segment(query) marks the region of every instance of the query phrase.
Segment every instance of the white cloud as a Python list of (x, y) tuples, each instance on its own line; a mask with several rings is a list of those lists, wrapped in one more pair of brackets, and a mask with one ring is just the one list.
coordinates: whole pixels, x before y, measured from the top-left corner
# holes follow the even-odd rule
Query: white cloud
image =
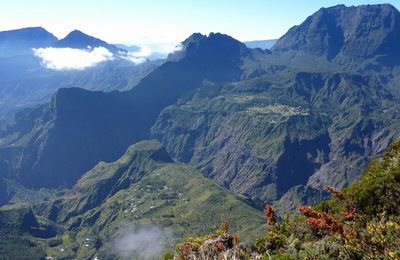
[(119, 52), (121, 58), (131, 61), (135, 64), (139, 64), (144, 62), (148, 60), (163, 59), (167, 58), (168, 54), (176, 52), (182, 50), (183, 47), (181, 43), (177, 45), (172, 43), (166, 44), (160, 43), (146, 43), (142, 44), (139, 44), (140, 48), (137, 52)]
[(184, 46), (182, 45), (184, 44), (179, 44), (175, 46), (170, 50), (169, 49), (169, 53), (178, 52), (178, 51), (182, 51)]
[(131, 55), (131, 53), (126, 54), (128, 55), (122, 57), (122, 58), (127, 60), (130, 61), (136, 65), (143, 63), (147, 60), (146, 59), (145, 57), (136, 57)]
[(175, 51), (180, 48), (181, 48), (179, 43), (177, 46), (177, 44), (172, 42), (170, 43), (164, 43), (152, 42), (148, 41), (150, 42), (145, 42), (138, 45), (140, 46), (144, 46), (141, 48), (145, 48), (149, 49), (154, 53), (159, 53), (167, 55), (170, 53)]
[(44, 65), (47, 68), (55, 70), (82, 70), (96, 65), (102, 62), (114, 59), (113, 55), (110, 51), (103, 47), (98, 47), (91, 49), (85, 50), (69, 48), (54, 48), (45, 48), (33, 49), (35, 56), (41, 58)]
[(143, 260), (152, 259), (159, 259), (163, 252), (167, 249), (166, 245), (174, 244), (175, 240), (173, 233), (168, 230), (162, 229), (154, 225), (133, 225), (129, 223), (124, 223), (111, 236), (111, 240), (106, 243), (105, 247), (110, 255), (109, 258), (118, 256), (122, 259), (145, 259)]
[(153, 52), (149, 47), (143, 46), (144, 47), (140, 47), (140, 50), (136, 52), (133, 52), (132, 54), (138, 57), (146, 57), (150, 56)]
[(122, 58), (130, 61), (134, 63), (135, 64), (140, 64), (146, 61), (147, 59), (153, 52), (151, 49), (145, 46), (141, 47), (140, 46), (140, 50), (135, 52), (120, 53)]

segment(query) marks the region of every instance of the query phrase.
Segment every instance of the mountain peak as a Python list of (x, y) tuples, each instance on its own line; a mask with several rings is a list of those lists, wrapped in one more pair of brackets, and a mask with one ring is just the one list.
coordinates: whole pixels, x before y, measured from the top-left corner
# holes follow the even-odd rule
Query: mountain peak
[(199, 33), (194, 33), (186, 39), (181, 43), (182, 49), (176, 52), (169, 55), (169, 60), (179, 60), (185, 57), (191, 57), (204, 55), (205, 56), (218, 56), (234, 60), (236, 60), (231, 57), (235, 56), (237, 58), (244, 52), (248, 51), (246, 45), (228, 35), (219, 33), (211, 33), (207, 36)]
[(397, 13), (399, 12), (395, 7), (390, 4), (370, 4), (354, 6), (347, 6), (343, 4), (337, 4), (339, 5), (328, 7), (323, 7), (319, 9), (319, 10), (309, 17), (309, 18), (317, 15), (321, 15), (334, 14), (339, 15), (341, 11), (342, 12), (344, 13), (341, 15), (346, 15), (352, 14), (358, 16), (365, 16), (368, 14), (372, 15), (377, 14), (388, 14), (393, 12)]
[(84, 33), (82, 31), (78, 30), (74, 29), (76, 30), (71, 31), (66, 37), (58, 41), (53, 45), (54, 47), (63, 48), (67, 48), (86, 49), (90, 46), (92, 48), (99, 47), (103, 47), (107, 49), (112, 52), (116, 52), (119, 50), (116, 46), (109, 44), (108, 43), (104, 41)]
[(193, 33), (193, 34), (183, 41), (182, 44), (185, 45), (189, 44), (191, 42), (198, 42), (206, 38), (207, 38), (207, 36), (200, 33)]
[(345, 5), (339, 5), (328, 8), (322, 8), (318, 11), (309, 17), (301, 24), (292, 28), (282, 37), (278, 41), (273, 48), (274, 51), (298, 51), (313, 55), (323, 56), (330, 60), (337, 58), (369, 58), (379, 56), (386, 59), (397, 60), (400, 58), (400, 54), (397, 47), (400, 40), (400, 12), (390, 4), (381, 4), (379, 5), (366, 5), (346, 7)]
[(95, 38), (91, 36), (82, 32), (82, 31), (76, 29), (74, 30), (67, 34), (67, 35), (64, 39), (66, 38), (79, 37), (92, 39)]
[(52, 34), (42, 27), (38, 26), (39, 27), (27, 27), (18, 29), (14, 29), (0, 32), (0, 34), (4, 34), (19, 33), (41, 33)]
[(18, 55), (32, 54), (32, 48), (43, 48), (48, 47), (58, 40), (55, 36), (43, 28), (41, 27), (28, 27), (19, 29), (4, 31), (0, 32), (0, 57)]
[(191, 43), (202, 43), (212, 41), (217, 41), (234, 42), (240, 45), (240, 44), (244, 45), (239, 41), (228, 35), (217, 32), (218, 33), (212, 32), (207, 36), (200, 33), (194, 33), (182, 42), (182, 44), (186, 46), (190, 44)]
[[(65, 46), (62, 45), (70, 45), (74, 47), (78, 46), (78, 48), (87, 48), (88, 45), (93, 44), (97, 45), (102, 44), (107, 44), (106, 42), (84, 33), (81, 31), (77, 30), (73, 30), (66, 36), (55, 44), (58, 48), (59, 47), (61, 46), (66, 47), (71, 47), (69, 46)], [(91, 46), (94, 47), (96, 46)]]

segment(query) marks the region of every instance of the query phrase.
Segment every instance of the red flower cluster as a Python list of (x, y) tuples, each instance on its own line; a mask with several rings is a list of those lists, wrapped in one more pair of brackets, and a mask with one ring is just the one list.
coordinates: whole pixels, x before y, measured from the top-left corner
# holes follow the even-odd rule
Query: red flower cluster
[(224, 221), (224, 223), (223, 228), (225, 233), (228, 234), (230, 229), (230, 226), (228, 222), (226, 221)]
[(185, 243), (182, 248), (181, 250), (180, 259), (183, 260), (189, 259), (189, 256), (193, 250), (190, 244), (186, 243)]
[(273, 226), (276, 222), (275, 212), (271, 205), (266, 205), (264, 208), (264, 210), (268, 225), (272, 226), (272, 224)]
[(343, 235), (344, 231), (344, 227), (342, 223), (326, 213), (322, 213), (314, 210), (311, 207), (307, 206), (302, 206), (298, 209), (300, 213), (308, 218), (306, 221), (310, 224), (315, 228), (320, 230), (324, 230), (329, 232), (336, 233)]
[(237, 233), (234, 233), (233, 236), (233, 241), (235, 245), (238, 245), (240, 242), (239, 235), (238, 237)]
[(344, 200), (344, 194), (340, 191), (337, 189), (333, 187), (328, 185), (329, 186), (325, 186), (325, 189), (330, 192), (335, 196), (341, 200)]
[(347, 221), (351, 221), (354, 220), (356, 214), (356, 210), (353, 206), (353, 208), (348, 209), (348, 211), (341, 214), (342, 218)]
[(215, 249), (220, 252), (224, 251), (225, 249), (225, 247), (223, 243), (221, 242), (216, 242), (214, 245)]

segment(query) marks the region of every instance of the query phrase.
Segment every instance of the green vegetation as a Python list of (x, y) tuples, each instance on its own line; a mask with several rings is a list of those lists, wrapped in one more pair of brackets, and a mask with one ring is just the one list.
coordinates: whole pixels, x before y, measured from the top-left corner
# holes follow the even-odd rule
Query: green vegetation
[[(301, 203), (311, 203), (317, 201), (327, 195), (318, 191), (325, 185), (330, 184), (342, 188), (357, 180), (370, 159), (371, 154), (380, 155), (399, 133), (399, 117), (397, 111), (399, 106), (397, 100), (381, 99), (387, 92), (378, 82), (370, 78), (350, 73), (321, 73), (289, 72), (285, 71), (227, 84), (215, 84), (213, 93), (206, 95), (203, 90), (208, 88), (208, 84), (200, 87), (189, 96), (185, 96), (175, 104), (164, 109), (158, 118), (152, 129), (153, 135), (160, 139), (174, 159), (194, 165), (208, 176), (236, 193), (244, 195), (261, 205), (267, 203), (291, 210)], [(336, 86), (333, 92), (332, 83)]]
[[(299, 208), (300, 215), (288, 214), (278, 220), (272, 206), (265, 207), (265, 218), (256, 210), (247, 204), (239, 197), (227, 191), (188, 166), (173, 163), (163, 147), (156, 141), (146, 141), (132, 145), (120, 159), (111, 163), (101, 163), (83, 176), (71, 193), (53, 202), (35, 206), (36, 215), (26, 203), (0, 207), (0, 237), (4, 242), (0, 247), (0, 256), (16, 259), (39, 258), (50, 256), (61, 259), (94, 257), (117, 258), (119, 252), (109, 252), (110, 244), (116, 230), (127, 224), (142, 226), (152, 224), (173, 232), (175, 238), (163, 241), (165, 250), (170, 250), (163, 257), (170, 260), (173, 255), (188, 259), (206, 256), (210, 257), (221, 256), (242, 259), (257, 257), (277, 259), (380, 259), (397, 259), (400, 255), (400, 217), (398, 208), (400, 187), (399, 171), (400, 167), (400, 141), (392, 145), (381, 159), (372, 161), (359, 181), (340, 191), (330, 187), (326, 188), (335, 196), (312, 208), (305, 206)], [(177, 245), (175, 253), (173, 250), (174, 241), (181, 241), (185, 237), (189, 238)], [(61, 226), (55, 225), (50, 219), (56, 220)], [(222, 227), (213, 232), (221, 223), (225, 223)], [(36, 213), (46, 217), (38, 217)]]
[[(397, 52), (393, 52), (399, 42), (397, 18), (400, 13), (389, 4), (354, 7), (338, 6), (321, 10), (281, 38), (272, 51), (253, 49), (227, 35), (212, 33), (208, 36), (195, 33), (182, 43), (182, 50), (171, 55), (167, 61), (153, 70), (154, 65), (136, 72), (128, 65), (116, 60), (95, 68), (79, 72), (79, 78), (72, 75), (56, 82), (55, 86), (77, 86), (93, 90), (125, 89), (134, 85), (135, 78), (147, 75), (129, 91), (104, 93), (72, 88), (58, 90), (50, 103), (18, 113), (15, 122), (0, 133), (0, 165), (1, 169), (0, 186), (4, 186), (2, 178), (10, 179), (30, 188), (72, 188), (85, 172), (91, 169), (100, 161), (112, 162), (119, 158), (130, 144), (150, 137), (159, 139), (176, 162), (189, 163), (208, 177), (237, 194), (245, 196), (259, 206), (270, 203), (289, 210), (301, 203), (318, 201), (326, 195), (320, 189), (327, 184), (342, 188), (359, 179), (360, 173), (372, 156), (380, 156), (389, 143), (393, 142), (399, 133), (399, 61)], [(0, 203), (12, 201), (13, 195), (0, 193)], [(320, 31), (309, 24), (321, 24)], [(389, 29), (383, 24), (394, 24)], [(382, 19), (384, 13), (388, 17), (387, 21)]]
[[(120, 254), (110, 249), (113, 241), (121, 228), (153, 226), (172, 234), (163, 241), (163, 248), (172, 250), (175, 242), (185, 237), (210, 232), (224, 221), (228, 221), (233, 229), (245, 241), (250, 241), (262, 233), (263, 215), (253, 207), (247, 204), (244, 199), (228, 191), (189, 166), (174, 163), (159, 141), (152, 140), (140, 142), (129, 147), (124, 155), (116, 161), (109, 163), (101, 162), (91, 170), (87, 172), (69, 192), (56, 196), (54, 200), (34, 204), (35, 215), (28, 205), (18, 204), (2, 207), (0, 213), (0, 224), (2, 224), (3, 238), (12, 241), (17, 239), (9, 236), (8, 230), (20, 228), (18, 232), (22, 239), (15, 245), (31, 243), (33, 250), (60, 259), (76, 258), (81, 259), (98, 257), (103, 258), (117, 258)], [(14, 242), (4, 244), (4, 254), (15, 253)], [(8, 213), (3, 216), (1, 212)], [(60, 226), (55, 226), (55, 221)]]
[[(194, 34), (182, 43), (182, 50), (171, 55), (166, 63), (144, 65), (141, 69), (116, 60), (89, 70), (66, 73), (60, 81), (59, 73), (39, 75), (42, 80), (37, 81), (18, 73), (2, 73), (13, 78), (6, 81), (13, 85), (21, 79), (33, 89), (41, 89), (47, 95), (49, 86), (78, 86), (93, 90), (131, 89), (125, 92), (95, 92), (77, 88), (59, 89), (49, 103), (18, 113), (13, 124), (0, 131), (0, 204), (17, 203), (0, 209), (0, 214), (1, 256), (18, 259), (17, 247), (22, 248), (21, 259), (28, 253), (40, 258), (44, 255), (60, 259), (115, 258), (127, 256), (123, 248), (144, 240), (135, 237), (148, 226), (153, 227), (151, 241), (162, 241), (153, 248), (170, 249), (185, 237), (191, 236), (179, 246), (177, 254), (189, 258), (197, 255), (245, 258), (252, 256), (282, 259), (305, 258), (313, 259), (362, 258), (372, 259), (382, 255), (387, 258), (398, 259), (399, 237), (399, 143), (394, 144), (382, 159), (371, 163), (360, 180), (362, 170), (373, 157), (380, 157), (391, 142), (398, 138), (400, 131), (399, 52), (397, 46), (400, 41), (399, 12), (389, 5), (346, 7), (342, 5), (321, 10), (281, 38), (272, 51), (249, 49), (241, 42), (220, 33), (208, 35)], [(285, 216), (278, 221), (272, 206), (265, 209), (269, 227), (265, 229), (262, 214), (255, 208), (270, 204), (280, 212), (293, 211), (301, 205), (315, 205), (330, 194), (322, 189), (327, 184), (340, 188), (350, 186), (342, 191), (329, 187), (336, 197), (322, 202), (314, 208), (300, 207), (301, 216)], [(26, 92), (12, 91), (10, 103), (25, 102)], [(230, 225), (213, 233), (226, 220)], [(160, 141), (146, 141), (128, 145), (150, 137)], [(27, 98), (36, 103), (38, 97)], [(164, 256), (170, 259), (173, 252)]]
[[(77, 257), (86, 257), (100, 252), (101, 257), (103, 250), (101, 246), (89, 252), (83, 242), (86, 237), (97, 237), (102, 241), (107, 241), (111, 234), (122, 225), (127, 224), (138, 226), (152, 224), (171, 231), (176, 239), (188, 236), (211, 231), (224, 220), (229, 221), (237, 232), (249, 240), (257, 236), (263, 221), (262, 215), (255, 209), (245, 203), (242, 199), (220, 187), (197, 171), (188, 166), (171, 163), (170, 159), (159, 143), (155, 141), (137, 143), (130, 147), (125, 155), (115, 162), (107, 164), (101, 163), (91, 171), (85, 174), (76, 186), (76, 193), (70, 198), (64, 200), (62, 208), (58, 208), (60, 212), (59, 219), (63, 219), (70, 230), (77, 230), (75, 237), (80, 245), (77, 253)], [(172, 248), (173, 242), (169, 242), (166, 248)], [(251, 216), (252, 222), (247, 221)]]
[(59, 231), (57, 226), (46, 220), (36, 217), (28, 204), (17, 204), (15, 205), (4, 206), (0, 208), (0, 259), (43, 259), (46, 255), (43, 241), (55, 237)]
[[(213, 257), (240, 255), (240, 259), (247, 259), (258, 256), (268, 259), (400, 259), (400, 214), (398, 206), (399, 201), (400, 183), (399, 173), (400, 169), (400, 140), (391, 146), (381, 160), (374, 160), (364, 172), (361, 180), (340, 191), (327, 185), (327, 190), (334, 194), (333, 198), (322, 202), (313, 208), (306, 206), (299, 207), (300, 216), (286, 216), (281, 221), (276, 221), (275, 212), (271, 206), (265, 207), (265, 213), (268, 224), (268, 228), (265, 234), (255, 240), (248, 246), (227, 245), (219, 246), (220, 250), (213, 251)], [(218, 230), (215, 234), (206, 236), (207, 239), (199, 238), (189, 238), (183, 245), (178, 245), (176, 255), (184, 259), (197, 259), (194, 257), (200, 257), (212, 247), (218, 247), (218, 238), (229, 236), (229, 234), (223, 234)], [(209, 244), (208, 237), (212, 237), (214, 241)]]

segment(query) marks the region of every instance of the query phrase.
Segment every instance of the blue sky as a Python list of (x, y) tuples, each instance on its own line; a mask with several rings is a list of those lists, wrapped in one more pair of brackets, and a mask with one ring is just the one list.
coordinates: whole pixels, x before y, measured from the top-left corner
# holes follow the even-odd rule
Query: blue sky
[(389, 3), (400, 9), (400, 0), (385, 1), (349, 0), (344, 1), (326, 0), (320, 1), (312, 0), (196, 0), (86, 0), (6, 0), (1, 2), (0, 9), (0, 30), (5, 30), (31, 26), (42, 26), (59, 37), (63, 37), (71, 30), (78, 29), (112, 43), (178, 43), (194, 32), (200, 32), (204, 34), (211, 32), (220, 32), (228, 34), (242, 41), (278, 38), (282, 35), (291, 27), (300, 23), (308, 16), (322, 7), (327, 7), (343, 3), (349, 5)]

